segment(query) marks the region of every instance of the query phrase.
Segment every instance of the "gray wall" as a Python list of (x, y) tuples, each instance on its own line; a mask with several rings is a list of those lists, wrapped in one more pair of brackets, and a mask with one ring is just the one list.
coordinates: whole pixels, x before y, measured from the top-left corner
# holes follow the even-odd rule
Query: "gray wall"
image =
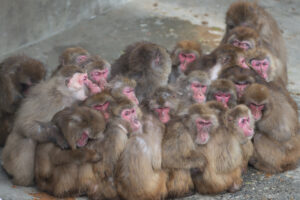
[(92, 17), (103, 13), (111, 8), (121, 5), (129, 1), (130, 0), (0, 0), (0, 56), (10, 53), (22, 47), (27, 46), (51, 36), (68, 28), (77, 23), (82, 19)]

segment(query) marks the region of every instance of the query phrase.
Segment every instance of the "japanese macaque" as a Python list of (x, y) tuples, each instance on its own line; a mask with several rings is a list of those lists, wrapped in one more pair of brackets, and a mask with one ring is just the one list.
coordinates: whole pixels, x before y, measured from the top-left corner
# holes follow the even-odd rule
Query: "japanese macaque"
[(298, 130), (298, 113), (291, 102), (291, 100), (282, 92), (275, 90), (271, 90), (266, 86), (254, 83), (247, 88), (242, 98), (242, 102), (249, 107), (256, 122), (256, 131), (253, 142), (254, 148), (254, 154), (249, 163), (256, 168), (265, 172), (272, 173), (276, 173), (295, 168), (300, 157), (300, 142)]
[(127, 77), (136, 81), (137, 85), (136, 89), (136, 94), (139, 101), (141, 101), (144, 99), (151, 98), (154, 92), (158, 87), (167, 85), (169, 76), (171, 72), (171, 59), (166, 49), (156, 44), (148, 42), (138, 42), (134, 44), (129, 46), (125, 49), (125, 53), (112, 65), (112, 76), (117, 74), (121, 74)]
[[(64, 197), (77, 196), (87, 193), (92, 184), (94, 178), (88, 169), (92, 163), (100, 160), (100, 155), (93, 151), (86, 148), (90, 139), (96, 139), (103, 140), (104, 136), (103, 132), (104, 132), (106, 125), (103, 115), (92, 109), (84, 106), (78, 107), (68, 107), (55, 114), (50, 123), (44, 123), (41, 134), (45, 131), (57, 131), (64, 136), (70, 148), (63, 150), (51, 142), (47, 143), (38, 144), (36, 149), (35, 172), (35, 178), (37, 185), (40, 190), (45, 191), (59, 198)], [(87, 180), (89, 180), (89, 185)]]
[(261, 45), (260, 42), (259, 36), (255, 30), (251, 28), (247, 27), (240, 26), (233, 29), (228, 33), (226, 38), (223, 38), (223, 39), (222, 43), (226, 44), (230, 44), (234, 46), (244, 50), (245, 51), (252, 50), (250, 49), (255, 49)]
[(122, 98), (126, 98), (130, 100), (137, 105), (139, 104), (139, 100), (136, 97), (135, 92), (136, 84), (135, 80), (119, 75), (117, 75), (109, 82), (110, 86), (110, 90), (112, 95), (115, 99)]
[(222, 44), (209, 54), (203, 56), (193, 63), (191, 63), (189, 67), (185, 72), (186, 75), (190, 73), (191, 71), (200, 70), (207, 72), (210, 79), (211, 80), (215, 80), (219, 77), (220, 71), (230, 64), (235, 64), (239, 65), (244, 68), (249, 68), (246, 64), (245, 62), (244, 51), (232, 45), (228, 44)]
[(287, 84), (288, 79), (287, 74), (287, 69), (285, 65), (276, 57), (271, 54), (271, 52), (264, 48), (258, 48), (258, 49), (251, 51), (247, 52), (245, 56), (245, 60), (248, 66), (249, 66), (253, 69), (263, 78), (268, 82), (273, 81), (283, 85), (286, 86)]
[(21, 102), (28, 93), (30, 88), (45, 78), (46, 71), (43, 63), (39, 61), (24, 55), (17, 56), (12, 56), (7, 58), (0, 63), (0, 146), (3, 146), (9, 133), (11, 132), (13, 124), (14, 118), (15, 113), (19, 107)]
[(102, 113), (106, 121), (111, 117), (112, 113), (112, 107), (113, 107), (115, 103), (115, 99), (112, 96), (110, 91), (106, 90), (105, 90), (100, 93), (94, 95), (87, 98), (81, 105), (84, 105), (94, 109)]
[(188, 66), (202, 56), (202, 50), (201, 45), (198, 41), (182, 40), (177, 43), (173, 50), (171, 54), (172, 64), (172, 70), (169, 78), (169, 82), (174, 83), (172, 82), (176, 82), (176, 79), (187, 70)]
[(229, 8), (226, 15), (226, 32), (223, 38), (227, 38), (230, 33), (232, 29), (238, 26), (249, 27), (255, 30), (258, 34), (263, 46), (267, 48), (271, 51), (274, 56), (279, 58), (284, 65), (286, 65), (287, 59), (286, 50), (283, 38), (280, 30), (274, 18), (267, 12), (261, 7), (257, 5), (257, 3), (245, 1), (239, 1), (232, 4)]
[(36, 144), (42, 142), (47, 142), (52, 141), (64, 148), (66, 145), (65, 141), (60, 134), (45, 134), (41, 133), (40, 122), (46, 122), (51, 120), (55, 113), (77, 101), (81, 101), (87, 99), (86, 92), (85, 81), (87, 78), (87, 74), (82, 71), (79, 67), (70, 65), (62, 67), (55, 76), (48, 80), (40, 83), (30, 89), (30, 91), (18, 110), (12, 131), (8, 137), (2, 152), (3, 167), (13, 178), (13, 183), (17, 185), (27, 186), (33, 184), (34, 172), (34, 165)]
[(213, 81), (210, 86), (208, 90), (207, 97), (207, 101), (211, 100), (215, 100), (221, 102), (226, 107), (232, 108), (233, 107), (237, 104), (237, 94), (235, 86), (233, 82), (229, 80), (223, 79), (218, 79), (214, 81)]
[(56, 74), (63, 66), (68, 65), (77, 65), (77, 66), (83, 63), (90, 55), (90, 53), (85, 49), (81, 47), (69, 47), (71, 48), (66, 48), (59, 57), (59, 64), (57, 68), (53, 71), (52, 76), (56, 75)]
[[(192, 127), (195, 132), (192, 136), (192, 140), (196, 143), (196, 152), (203, 154), (207, 161), (205, 166), (200, 172), (191, 170), (195, 190), (201, 194), (216, 194), (228, 190), (232, 192), (239, 190), (242, 184), (241, 172), (242, 160), (242, 152), (240, 146), (240, 144), (234, 135), (226, 129), (223, 125), (219, 123), (218, 117), (215, 110), (210, 109), (206, 104), (195, 104), (190, 107), (187, 116), (192, 119), (184, 123), (186, 127)], [(173, 148), (178, 145), (174, 145), (170, 148)], [(179, 132), (179, 127), (175, 129)], [(178, 159), (177, 163), (181, 163)], [(173, 156), (167, 156), (170, 158)], [(176, 154), (178, 154), (178, 150)]]
[(226, 112), (226, 118), (225, 116), (228, 130), (229, 128), (229, 132), (235, 136), (240, 144), (242, 151), (243, 158), (242, 167), (243, 172), (247, 171), (248, 162), (250, 158), (253, 154), (253, 145), (251, 141), (252, 138), (254, 134), (255, 122), (250, 110), (247, 106), (243, 105), (238, 105)]
[(103, 59), (99, 56), (90, 56), (80, 63), (79, 66), (83, 67), (87, 72), (88, 74), (88, 78), (93, 82), (89, 82), (91, 90), (91, 94), (94, 94), (99, 92), (103, 90), (108, 87), (108, 85), (107, 81), (109, 78), (111, 69), (111, 65), (105, 60)]

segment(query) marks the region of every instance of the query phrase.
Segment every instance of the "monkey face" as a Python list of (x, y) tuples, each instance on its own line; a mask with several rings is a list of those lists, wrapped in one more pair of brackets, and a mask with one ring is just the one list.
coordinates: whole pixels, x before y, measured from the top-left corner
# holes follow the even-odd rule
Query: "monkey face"
[(85, 93), (85, 85), (88, 79), (88, 77), (86, 73), (75, 73), (71, 78), (67, 79), (66, 84), (66, 85), (73, 95), (74, 98), (81, 101), (86, 99), (87, 97)]
[(265, 105), (263, 104), (259, 104), (251, 103), (250, 102), (249, 107), (251, 110), (253, 116), (256, 121), (258, 121), (262, 118), (263, 112), (265, 108)]
[(179, 68), (181, 71), (182, 72), (186, 71), (187, 67), (190, 63), (194, 62), (196, 58), (196, 53), (192, 52), (188, 53), (182, 51), (178, 53), (178, 58), (180, 62)]
[(121, 116), (123, 120), (127, 121), (130, 125), (131, 128), (133, 132), (138, 132), (141, 128), (141, 124), (139, 120), (138, 121), (137, 111), (136, 113), (136, 108), (126, 108), (121, 111)]
[(252, 138), (254, 134), (254, 130), (251, 126), (251, 123), (250, 118), (247, 114), (247, 116), (245, 116), (238, 118), (238, 126), (242, 131), (244, 133), (244, 137), (247, 137), (245, 138), (251, 139)]
[(193, 96), (194, 101), (198, 103), (202, 103), (206, 101), (206, 96), (207, 86), (197, 81), (193, 81), (190, 85), (190, 89), (192, 90)]
[(261, 60), (256, 59), (252, 59), (250, 62), (251, 63), (251, 67), (263, 78), (267, 81), (268, 81), (268, 74), (270, 66), (270, 62), (269, 59), (266, 58)]
[(139, 104), (139, 102), (137, 98), (136, 97), (135, 93), (134, 88), (130, 87), (124, 87), (122, 91), (123, 94), (130, 100), (137, 105)]
[(213, 123), (209, 120), (204, 119), (200, 117), (197, 117), (195, 121), (196, 126), (197, 130), (197, 135), (195, 141), (198, 144), (203, 145), (207, 143), (210, 137), (210, 134), (209, 134), (212, 124)]

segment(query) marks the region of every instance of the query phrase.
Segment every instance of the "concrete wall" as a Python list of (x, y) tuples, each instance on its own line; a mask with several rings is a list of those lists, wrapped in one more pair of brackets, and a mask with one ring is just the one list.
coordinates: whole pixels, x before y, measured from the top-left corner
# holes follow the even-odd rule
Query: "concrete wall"
[(34, 43), (49, 37), (68, 28), (77, 23), (82, 19), (92, 17), (103, 13), (111, 8), (121, 5), (129, 1), (130, 0), (1, 0), (0, 11), (0, 56), (14, 51), (20, 48)]

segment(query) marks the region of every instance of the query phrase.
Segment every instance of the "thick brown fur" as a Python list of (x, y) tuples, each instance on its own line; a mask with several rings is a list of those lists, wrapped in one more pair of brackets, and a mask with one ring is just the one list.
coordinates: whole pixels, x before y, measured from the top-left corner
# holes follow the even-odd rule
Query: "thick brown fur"
[(136, 91), (137, 98), (141, 101), (145, 98), (150, 98), (154, 92), (156, 88), (167, 85), (170, 72), (171, 72), (171, 59), (166, 49), (156, 44), (148, 42), (137, 42), (127, 47), (122, 55), (115, 62), (112, 66), (112, 71), (111, 73), (113, 78), (117, 74), (121, 74), (135, 80), (137, 84)]
[[(197, 41), (186, 40), (182, 40), (178, 42), (174, 48), (171, 54), (172, 64), (172, 70), (169, 78), (169, 82), (176, 82), (176, 79), (182, 74), (183, 74), (179, 68), (180, 62), (179, 57), (179, 53), (192, 53), (196, 56), (195, 57), (196, 60), (202, 56), (202, 49), (201, 44)], [(191, 63), (186, 67), (188, 68)]]
[(224, 38), (227, 38), (230, 30), (238, 26), (244, 26), (252, 28), (257, 31), (264, 47), (271, 51), (277, 58), (278, 56), (280, 60), (285, 66), (287, 61), (286, 49), (284, 41), (280, 30), (274, 18), (266, 11), (256, 3), (244, 1), (239, 1), (232, 4), (229, 8), (226, 14), (226, 30)]
[(35, 150), (37, 142), (44, 142), (53, 141), (61, 146), (65, 146), (65, 142), (61, 140), (58, 134), (50, 135), (40, 133), (41, 129), (40, 128), (39, 122), (45, 122), (50, 121), (54, 114), (65, 107), (70, 105), (80, 99), (86, 98), (85, 91), (85, 86), (81, 84), (80, 88), (70, 89), (67, 83), (74, 77), (73, 75), (77, 73), (83, 76), (83, 72), (79, 67), (70, 65), (72, 66), (65, 66), (59, 71), (57, 75), (46, 81), (42, 82), (31, 88), (30, 92), (24, 100), (17, 113), (13, 129), (7, 140), (2, 152), (3, 167), (13, 178), (13, 182), (14, 184), (27, 186), (33, 183), (34, 173), (34, 168)]
[(196, 191), (202, 194), (216, 194), (228, 190), (232, 192), (236, 191), (241, 187), (242, 183), (241, 172), (242, 158), (242, 154), (239, 142), (237, 140), (233, 134), (227, 131), (227, 129), (219, 123), (218, 117), (215, 111), (210, 109), (207, 105), (199, 104), (195, 104), (190, 107), (189, 111), (189, 115), (193, 116), (194, 115), (201, 117), (202, 119), (209, 120), (212, 124), (211, 128), (208, 131), (210, 137), (206, 144), (199, 144), (196, 148), (197, 152), (201, 152), (207, 159), (207, 163), (202, 173), (194, 173), (192, 176), (194, 184)]
[(248, 106), (252, 103), (259, 105), (264, 105), (261, 118), (256, 121), (256, 133), (253, 142), (255, 151), (253, 156), (250, 160), (250, 163), (257, 169), (270, 173), (276, 173), (295, 168), (300, 157), (300, 143), (298, 129), (298, 112), (285, 94), (275, 90), (271, 90), (266, 86), (259, 84), (253, 84), (247, 88), (242, 98), (242, 103)]
[(230, 108), (234, 107), (237, 103), (237, 94), (235, 86), (232, 81), (225, 79), (218, 79), (214, 81), (213, 81), (210, 86), (208, 90), (207, 97), (207, 101), (214, 100), (216, 100), (214, 95), (219, 92), (230, 94), (230, 98), (227, 104), (228, 104), (229, 109)]
[(87, 107), (77, 107), (73, 108), (67, 108), (55, 114), (50, 124), (56, 128), (66, 139), (71, 149), (63, 150), (54, 144), (52, 143), (47, 143), (39, 144), (36, 151), (35, 176), (36, 182), (39, 189), (47, 192), (59, 198), (64, 197), (76, 196), (84, 194), (93, 189), (93, 184), (96, 180), (94, 173), (91, 173), (92, 163), (98, 161), (101, 157), (94, 151), (90, 150), (85, 147), (78, 147), (77, 142), (83, 133), (88, 133), (88, 138), (102, 140), (104, 137), (103, 131), (104, 132), (106, 125), (104, 118), (101, 114)]
[(37, 60), (29, 57), (25, 55), (19, 55), (17, 56), (12, 56), (7, 58), (0, 63), (0, 128), (0, 146), (3, 146), (9, 133), (11, 132), (13, 124), (14, 118), (15, 113), (19, 107), (21, 102), (25, 97), (31, 87), (41, 81), (45, 78), (46, 72), (44, 64)]

